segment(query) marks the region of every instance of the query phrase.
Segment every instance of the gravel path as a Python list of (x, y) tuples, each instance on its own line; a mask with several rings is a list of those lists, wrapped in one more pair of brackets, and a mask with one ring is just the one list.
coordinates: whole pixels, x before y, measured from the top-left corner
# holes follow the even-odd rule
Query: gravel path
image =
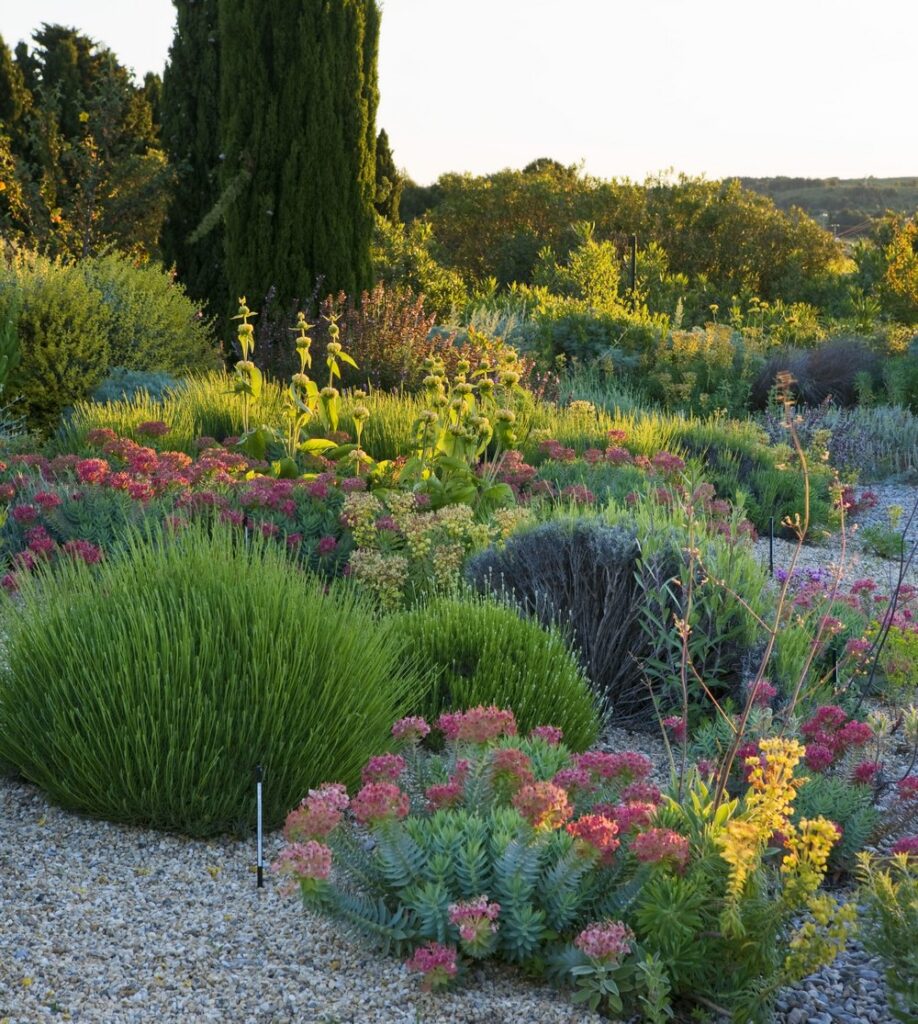
[[(0, 782), (0, 892), (0, 1021), (9, 1024), (64, 1020), (110, 1024), (162, 1022), (231, 1022), (235, 1024), (497, 1024), (525, 1021), (572, 1024), (600, 1021), (549, 988), (530, 985), (509, 969), (486, 969), (455, 992), (425, 996), (397, 959), (378, 957), (341, 935), (337, 926), (304, 913), (297, 899), (279, 894), (270, 875), (259, 892), (253, 871), (254, 843), (227, 840), (204, 842), (87, 819), (52, 806), (30, 785), (3, 778)], [(273, 856), (280, 844), (279, 833), (270, 837), (267, 852)]]
[[(841, 580), (849, 585), (858, 578), (868, 578), (878, 582), (886, 594), (891, 591), (898, 576), (899, 565), (898, 561), (880, 558), (865, 550), (858, 536), (859, 530), (868, 525), (888, 525), (888, 508), (895, 506), (903, 507), (902, 529), (918, 497), (918, 485), (888, 484), (858, 488), (858, 492), (869, 489), (878, 496), (877, 507), (851, 517), (851, 526), (856, 527), (848, 533)], [(834, 569), (841, 561), (841, 540), (839, 534), (833, 534), (818, 544), (807, 544), (802, 549), (796, 565), (801, 569), (820, 567)], [(777, 539), (774, 543), (774, 567), (784, 569), (789, 567), (796, 546), (793, 542)], [(768, 539), (766, 535), (756, 542), (756, 551), (763, 564), (768, 565)], [(918, 587), (918, 558), (905, 576), (905, 582)], [(907, 544), (918, 543), (918, 515), (907, 535)]]

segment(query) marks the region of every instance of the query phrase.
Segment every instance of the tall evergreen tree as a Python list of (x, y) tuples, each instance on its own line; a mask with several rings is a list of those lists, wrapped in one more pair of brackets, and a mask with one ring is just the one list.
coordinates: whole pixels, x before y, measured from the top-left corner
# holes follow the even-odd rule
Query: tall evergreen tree
[(156, 250), (164, 212), (168, 174), (164, 155), (158, 148), (151, 108), (142, 88), (135, 85), (130, 72), (119, 63), (112, 52), (70, 27), (44, 24), (33, 36), (34, 48), (20, 42), (12, 65), (6, 47), (0, 44), (0, 114), (2, 118), (4, 191), (14, 195), (0, 212), (6, 236), (53, 254), (86, 256), (108, 246), (149, 253)]
[(395, 164), (386, 129), (381, 129), (376, 142), (376, 187), (375, 208), (380, 215), (395, 224), (400, 222), (399, 210), (404, 181)]
[(256, 301), (273, 288), (280, 307), (310, 298), (319, 279), (324, 293), (340, 290), (355, 294), (372, 282), (370, 250), (374, 220), (376, 116), (378, 97), (377, 62), (380, 13), (375, 0), (218, 0), (221, 71), (220, 115), (223, 161), (221, 206), (224, 219), (228, 299), (245, 293)]
[(162, 131), (163, 143), (176, 176), (173, 194), (163, 231), (162, 244), (165, 261), (175, 264), (181, 281), (191, 296), (208, 304), (213, 312), (222, 312), (227, 301), (227, 288), (223, 271), (223, 232), (220, 217), (215, 217), (210, 230), (201, 229), (207, 214), (215, 208), (220, 192), (219, 74), (220, 70), (220, 45), (218, 35), (218, 0), (174, 0), (177, 15), (176, 30), (163, 80), (162, 103)]

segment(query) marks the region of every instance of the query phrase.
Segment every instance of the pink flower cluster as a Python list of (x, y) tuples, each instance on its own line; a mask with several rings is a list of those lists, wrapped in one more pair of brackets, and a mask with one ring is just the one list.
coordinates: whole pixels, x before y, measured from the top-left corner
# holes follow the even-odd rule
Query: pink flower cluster
[(391, 732), (395, 739), (402, 742), (418, 742), (426, 737), (430, 733), (431, 728), (424, 718), (419, 716), (403, 717), (393, 724)]
[(687, 723), (686, 719), (680, 716), (670, 716), (662, 720), (662, 724), (669, 732), (675, 742), (681, 744), (685, 742), (687, 738)]
[(918, 776), (913, 775), (909, 775), (899, 781), (897, 785), (897, 795), (900, 800), (907, 801), (918, 800)]
[(631, 842), (631, 849), (638, 860), (644, 863), (669, 863), (680, 873), (684, 872), (688, 864), (690, 856), (689, 840), (675, 831), (665, 828), (652, 828), (634, 836)]
[(576, 821), (568, 823), (566, 827), (567, 832), (580, 842), (581, 846), (597, 854), (601, 863), (609, 863), (620, 844), (618, 837), (619, 827), (617, 822), (606, 816), (595, 814), (588, 814), (581, 817)]
[(857, 764), (852, 771), (852, 780), (855, 784), (864, 785), (869, 785), (873, 784), (882, 767), (880, 763), (876, 761), (864, 761)]
[(498, 930), (497, 919), (502, 907), (496, 902), (489, 903), (487, 895), (481, 895), (473, 899), (452, 904), (448, 908), (448, 916), (450, 923), (457, 927), (462, 941), (471, 947), (479, 947), (487, 943)]
[(271, 866), (271, 870), (278, 875), (289, 880), (284, 886), (285, 892), (293, 891), (297, 883), (308, 881), (316, 882), (326, 880), (330, 875), (332, 863), (332, 851), (323, 843), (313, 840), (302, 843), (294, 843), (285, 847)]
[(605, 921), (591, 924), (578, 935), (574, 941), (574, 945), (589, 958), (606, 964), (619, 963), (630, 952), (635, 934), (622, 922)]
[(408, 796), (395, 784), (383, 782), (365, 784), (351, 800), (351, 809), (356, 820), (363, 825), (377, 825), (383, 822), (402, 819), (408, 815), (410, 807)]
[(511, 736), (516, 735), (517, 727), (513, 712), (508, 709), (501, 709), (493, 705), (488, 707), (479, 706), (464, 712), (442, 713), (436, 725), (447, 739), (454, 742), (487, 743), (504, 735)]
[(630, 751), (619, 753), (609, 753), (598, 751), (589, 751), (575, 756), (572, 760), (575, 767), (589, 771), (595, 780), (620, 780), (626, 783), (642, 780), (649, 775), (652, 767), (651, 760), (641, 753)]
[(522, 787), (511, 800), (513, 805), (534, 829), (547, 831), (561, 828), (573, 815), (573, 809), (568, 800), (568, 795), (565, 790), (550, 782), (540, 781)]
[(536, 739), (540, 739), (552, 746), (559, 745), (563, 738), (563, 730), (557, 727), (548, 725), (534, 727), (529, 734), (530, 738)]
[(512, 747), (494, 749), (491, 755), (491, 770), (495, 781), (502, 782), (508, 785), (515, 790), (534, 782), (535, 778), (530, 757), (520, 749)]
[(772, 685), (769, 680), (763, 678), (756, 683), (751, 683), (749, 689), (753, 706), (762, 708), (769, 707), (771, 703), (778, 694), (777, 688)]
[(463, 801), (465, 792), (465, 781), (471, 768), (471, 763), (463, 758), (456, 761), (455, 771), (445, 784), (431, 785), (424, 791), (428, 801), (428, 806), (432, 809), (438, 809), (456, 806)]
[(890, 851), (893, 855), (904, 854), (911, 858), (913, 857), (918, 858), (918, 836), (908, 836), (900, 839), (892, 846)]
[(343, 814), (349, 803), (345, 787), (341, 784), (325, 784), (318, 789), (311, 790), (302, 803), (287, 816), (284, 827), (284, 835), (288, 842), (295, 843), (326, 838), (341, 822)]
[(423, 975), (422, 988), (428, 992), (445, 986), (458, 974), (457, 950), (432, 941), (418, 948), (404, 966), (409, 970)]
[(806, 764), (813, 771), (822, 772), (839, 760), (851, 748), (866, 745), (873, 737), (873, 731), (867, 723), (849, 719), (844, 710), (837, 706), (820, 706), (813, 716), (801, 725), (801, 732), (806, 741)]
[(396, 782), (404, 772), (406, 768), (406, 762), (400, 755), (392, 754), (384, 754), (371, 757), (362, 770), (362, 781), (366, 784), (377, 782)]
[(613, 806), (605, 805), (596, 805), (595, 811), (613, 817), (618, 824), (620, 833), (626, 834), (645, 827), (651, 822), (656, 811), (656, 804), (651, 802), (637, 801), (626, 801)]

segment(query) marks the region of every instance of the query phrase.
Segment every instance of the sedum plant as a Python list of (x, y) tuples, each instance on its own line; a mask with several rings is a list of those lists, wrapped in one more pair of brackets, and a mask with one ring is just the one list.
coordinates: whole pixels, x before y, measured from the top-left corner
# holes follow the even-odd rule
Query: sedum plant
[(437, 722), (443, 749), (430, 749), (430, 725), (419, 716), (398, 721), (392, 730), (402, 752), (370, 758), (363, 770), (362, 786), (352, 797), (340, 783), (314, 788), (288, 817), (284, 832), (289, 843), (274, 866), (309, 907), (354, 928), (385, 949), (408, 958), (408, 968), (423, 974), (428, 988), (449, 984), (476, 961), (495, 958), (574, 989), (574, 999), (618, 1015), (643, 1009), (650, 1019), (665, 1020), (669, 1013), (714, 1010), (740, 1021), (765, 1022), (777, 990), (831, 961), (844, 944), (855, 912), (819, 890), (837, 831), (823, 818), (790, 823), (803, 747), (793, 740), (762, 740), (756, 756), (747, 759), (749, 785), (744, 797), (716, 804), (697, 775), (682, 801), (663, 796), (647, 779), (651, 764), (642, 754), (592, 751), (571, 755), (558, 728), (543, 726), (520, 738), (513, 713), (493, 706), (443, 714)]

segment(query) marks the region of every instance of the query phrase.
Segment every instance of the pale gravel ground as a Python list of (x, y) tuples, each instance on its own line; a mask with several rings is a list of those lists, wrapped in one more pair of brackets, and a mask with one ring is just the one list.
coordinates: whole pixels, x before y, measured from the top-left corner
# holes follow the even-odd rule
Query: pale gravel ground
[[(204, 842), (92, 820), (54, 808), (34, 786), (0, 779), (0, 1020), (7, 1024), (67, 1020), (107, 1024), (146, 1024), (150, 1022), (231, 1022), (235, 1024), (372, 1024), (501, 1024), (526, 1020), (555, 1024), (586, 1024), (600, 1019), (574, 1007), (557, 991), (528, 984), (512, 971), (488, 969), (466, 987), (446, 994), (425, 995), (396, 959), (377, 956), (341, 934), (338, 925), (305, 914), (296, 898), (280, 895), (271, 877), (260, 892), (254, 884), (254, 843), (228, 840)], [(277, 833), (268, 842), (272, 855), (280, 847)]]
[[(837, 532), (815, 544), (807, 544), (802, 548), (796, 564), (801, 569), (820, 567), (833, 570), (842, 564), (842, 581), (849, 586), (858, 578), (868, 578), (875, 581), (889, 593), (895, 584), (899, 567), (897, 561), (879, 558), (865, 550), (858, 534), (860, 529), (868, 525), (887, 525), (887, 508), (897, 505), (903, 508), (902, 529), (918, 497), (918, 486), (905, 484), (882, 484), (856, 490), (872, 490), (879, 499), (876, 508), (852, 517), (847, 534), (844, 561), (842, 557), (840, 536)], [(788, 569), (796, 544), (777, 538), (774, 543), (774, 568)], [(768, 537), (759, 537), (755, 547), (761, 563), (768, 566)], [(918, 587), (918, 558), (916, 558), (903, 581)], [(907, 536), (907, 545), (918, 543), (918, 515)]]

